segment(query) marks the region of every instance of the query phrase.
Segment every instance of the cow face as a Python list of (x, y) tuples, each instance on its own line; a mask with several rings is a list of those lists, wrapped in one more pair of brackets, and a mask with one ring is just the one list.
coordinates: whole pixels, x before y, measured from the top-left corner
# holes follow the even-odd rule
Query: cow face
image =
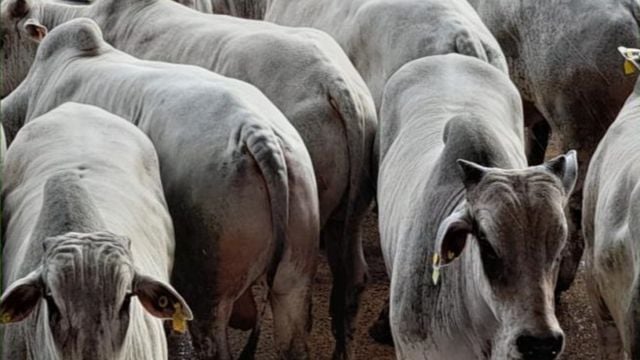
[(3, 65), (2, 72), (3, 76), (2, 91), (2, 97), (6, 96), (17, 87), (26, 76), (34, 60), (37, 49), (37, 45), (44, 37), (47, 33), (47, 29), (36, 20), (33, 15), (37, 10), (31, 5), (30, 1), (24, 0), (7, 0), (2, 2), (0, 9), (0, 16), (1, 20), (0, 31), (2, 47), (3, 61)]
[(94, 233), (88, 234), (70, 233), (65, 235), (46, 239), (45, 244), (45, 253), (41, 267), (26, 277), (15, 282), (0, 299), (0, 319), (2, 323), (14, 323), (27, 319), (32, 312), (36, 318), (39, 341), (45, 341), (41, 349), (48, 349), (48, 354), (44, 351), (39, 359), (55, 358), (64, 360), (87, 359), (124, 359), (127, 354), (127, 336), (133, 317), (142, 315), (138, 302), (151, 315), (163, 319), (192, 320), (191, 311), (181, 297), (168, 285), (138, 273), (133, 269), (128, 239), (116, 236), (110, 233)]
[(472, 265), (470, 269), (482, 301), (488, 306), (497, 321), (498, 329), (492, 341), (492, 359), (557, 359), (563, 348), (563, 334), (555, 317), (554, 292), (558, 274), (562, 250), (566, 243), (568, 232), (564, 209), (576, 181), (577, 167), (575, 151), (542, 165), (521, 170), (504, 170), (484, 167), (459, 159), (462, 178), (465, 185), (467, 202), (464, 207), (443, 222), (438, 233), (436, 249), (440, 266), (454, 261), (467, 247)]

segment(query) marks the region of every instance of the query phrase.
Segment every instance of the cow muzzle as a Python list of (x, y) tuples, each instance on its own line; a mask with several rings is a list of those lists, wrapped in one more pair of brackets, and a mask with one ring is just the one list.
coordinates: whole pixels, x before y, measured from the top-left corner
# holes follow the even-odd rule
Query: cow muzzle
[(521, 354), (523, 360), (554, 360), (558, 358), (563, 349), (564, 343), (564, 334), (559, 331), (551, 331), (541, 335), (534, 336), (529, 333), (523, 333), (516, 338), (516, 347)]

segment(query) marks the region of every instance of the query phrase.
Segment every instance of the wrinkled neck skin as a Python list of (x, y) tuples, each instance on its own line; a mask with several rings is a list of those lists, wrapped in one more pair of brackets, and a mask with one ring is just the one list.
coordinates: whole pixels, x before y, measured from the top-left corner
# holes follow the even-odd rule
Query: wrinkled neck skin
[[(123, 347), (113, 353), (95, 354), (94, 360), (127, 360), (150, 359), (166, 359), (168, 354), (166, 352), (166, 342), (162, 341), (157, 344), (149, 344), (148, 338), (132, 336), (133, 333), (143, 331), (153, 331), (156, 339), (165, 340), (162, 324), (158, 320), (153, 328), (149, 328), (142, 307), (136, 302), (131, 305), (130, 313), (131, 319)], [(23, 333), (27, 335), (25, 340), (29, 343), (27, 347), (28, 355), (25, 359), (32, 360), (84, 360), (83, 355), (79, 353), (75, 354), (67, 354), (63, 357), (54, 340), (50, 330), (49, 315), (45, 302), (41, 301), (32, 314), (34, 326), (29, 326), (29, 322), (24, 322), (19, 326), (28, 326)], [(21, 357), (21, 354), (14, 354)]]
[(23, 84), (17, 88), (1, 101), (0, 110), (0, 117), (5, 133), (7, 146), (11, 143), (18, 131), (24, 124), (26, 118), (28, 106), (28, 95)]
[(2, 67), (2, 98), (6, 97), (17, 88), (27, 75), (32, 64), (35, 58), (38, 46), (36, 42), (29, 39), (24, 39), (24, 34), (17, 34), (13, 34), (14, 40), (8, 42), (10, 48), (4, 50), (11, 54), (15, 54), (11, 56), (4, 56)]
[(55, 2), (51, 2), (47, 1), (47, 2), (36, 3), (33, 8), (34, 13), (33, 17), (35, 18), (50, 31), (57, 26), (70, 20), (76, 18), (86, 16), (87, 11), (93, 6), (79, 5), (72, 5)]
[(44, 330), (49, 328), (49, 321), (48, 323), (49, 314), (47, 309), (42, 300), (34, 311), (36, 315), (36, 326), (28, 337), (35, 346), (28, 346), (29, 355), (26, 359), (41, 360), (62, 360), (58, 353), (51, 332)]

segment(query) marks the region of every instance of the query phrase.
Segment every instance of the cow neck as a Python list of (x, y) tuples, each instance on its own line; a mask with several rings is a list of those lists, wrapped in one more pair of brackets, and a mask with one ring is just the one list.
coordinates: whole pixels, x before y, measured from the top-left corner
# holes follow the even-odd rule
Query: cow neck
[(44, 2), (40, 5), (41, 7), (38, 18), (41, 23), (51, 31), (55, 27), (68, 21), (76, 18), (86, 16), (86, 10), (90, 7), (88, 6), (71, 5), (53, 2)]
[[(461, 258), (460, 264), (457, 268), (458, 277), (464, 289), (459, 295), (461, 295), (462, 307), (458, 310), (465, 312), (467, 315), (464, 320), (468, 324), (459, 324), (461, 329), (465, 329), (465, 333), (468, 335), (472, 332), (475, 336), (465, 336), (462, 340), (468, 342), (468, 346), (475, 351), (486, 351), (487, 343), (493, 336), (498, 327), (497, 319), (485, 297), (487, 292), (482, 290), (488, 286), (482, 267), (479, 250), (471, 236), (467, 241), (464, 257)], [(460, 210), (468, 206), (465, 198), (466, 192), (463, 188), (460, 192), (451, 197), (451, 201), (448, 205), (445, 217), (456, 211)], [(477, 342), (473, 339), (482, 339), (487, 341)]]

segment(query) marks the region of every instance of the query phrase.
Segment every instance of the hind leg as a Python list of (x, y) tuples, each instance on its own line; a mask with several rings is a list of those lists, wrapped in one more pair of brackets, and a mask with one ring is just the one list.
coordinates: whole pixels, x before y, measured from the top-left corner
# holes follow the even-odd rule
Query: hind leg
[(600, 359), (603, 360), (619, 360), (624, 358), (623, 342), (617, 327), (612, 316), (603, 299), (597, 294), (590, 294), (597, 330), (599, 347)]
[[(357, 316), (360, 298), (368, 280), (367, 265), (365, 261), (358, 227), (354, 226), (346, 232), (349, 236), (344, 236), (345, 225), (343, 221), (330, 219), (323, 230), (322, 235), (327, 251), (327, 255), (333, 278), (333, 283), (330, 304), (330, 312), (332, 319), (332, 329), (336, 342), (333, 359), (350, 359), (354, 358), (351, 346), (354, 335), (354, 327)], [(353, 224), (359, 224), (359, 221), (352, 221)]]
[(226, 299), (217, 304), (213, 313), (213, 320), (202, 320), (194, 319), (190, 325), (190, 330), (193, 340), (195, 352), (198, 359), (203, 360), (232, 360), (228, 339), (227, 328), (233, 307), (233, 301)]
[(609, 308), (606, 303), (601, 294), (597, 279), (594, 273), (594, 267), (593, 250), (590, 246), (586, 254), (586, 277), (587, 291), (591, 305), (591, 308), (594, 315), (597, 331), (600, 359), (605, 360), (624, 359), (624, 353), (622, 339)]
[(311, 297), (312, 277), (294, 279), (285, 275), (286, 279), (276, 279), (273, 289), (270, 296), (270, 301), (273, 314), (274, 328), (274, 336), (279, 359), (308, 359), (310, 356), (307, 342), (307, 338), (311, 328)]

